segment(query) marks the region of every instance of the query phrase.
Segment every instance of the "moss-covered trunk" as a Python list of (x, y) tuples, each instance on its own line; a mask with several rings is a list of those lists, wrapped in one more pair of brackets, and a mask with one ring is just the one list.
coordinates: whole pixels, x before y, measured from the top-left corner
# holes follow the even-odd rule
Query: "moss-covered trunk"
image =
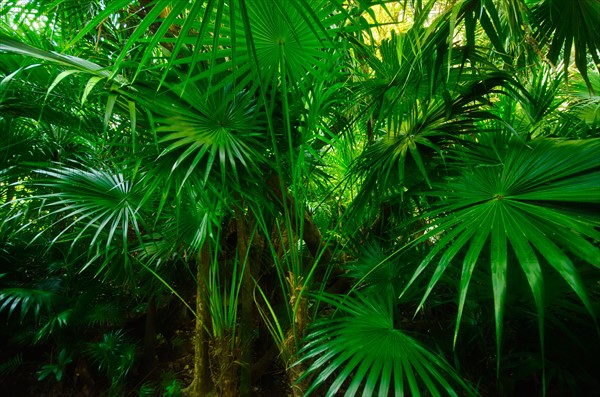
[(211, 324), (210, 311), (208, 300), (207, 282), (210, 263), (210, 252), (208, 242), (205, 242), (200, 252), (197, 263), (197, 271), (196, 318), (194, 342), (194, 349), (195, 353), (194, 364), (194, 378), (191, 385), (185, 389), (184, 394), (191, 397), (203, 397), (209, 395), (213, 388), (213, 386), (210, 375), (209, 350), (209, 334), (208, 330)]
[(301, 340), (309, 321), (308, 307), (306, 297), (306, 291), (303, 291), (304, 286), (302, 277), (296, 276), (290, 273), (287, 279), (290, 286), (291, 293), (289, 303), (293, 310), (294, 319), (294, 323), (292, 327), (288, 332), (287, 337), (282, 350), (283, 356), (286, 361), (287, 373), (289, 384), (293, 397), (302, 397), (308, 385), (306, 380), (299, 381), (301, 377), (304, 373), (305, 369), (304, 365), (293, 365), (297, 355), (300, 340)]

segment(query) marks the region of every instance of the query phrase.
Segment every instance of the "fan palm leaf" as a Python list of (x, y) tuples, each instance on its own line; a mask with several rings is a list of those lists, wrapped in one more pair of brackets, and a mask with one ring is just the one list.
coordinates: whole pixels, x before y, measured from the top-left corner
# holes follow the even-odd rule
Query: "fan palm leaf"
[(53, 225), (61, 224), (61, 230), (52, 240), (54, 244), (66, 233), (70, 231), (74, 234), (68, 237), (72, 250), (81, 243), (89, 244), (88, 255), (94, 260), (105, 255), (109, 257), (116, 252), (121, 253), (127, 262), (131, 240), (140, 239), (143, 228), (147, 228), (142, 217), (142, 208), (144, 193), (140, 182), (134, 171), (126, 168), (121, 171), (112, 170), (107, 167), (98, 168), (80, 164), (76, 166), (58, 166), (37, 171), (44, 179), (35, 182), (37, 186), (51, 189), (50, 193), (39, 195), (35, 198), (46, 201), (47, 212), (42, 218), (53, 218)]
[(205, 181), (211, 174), (220, 173), (224, 183), (226, 177), (237, 180), (240, 170), (246, 173), (257, 172), (265, 151), (263, 126), (254, 100), (244, 92), (232, 92), (227, 87), (211, 92), (208, 88), (204, 90), (200, 86), (190, 83), (183, 92), (182, 87), (173, 87), (173, 91), (179, 94), (179, 100), (174, 96), (166, 95), (154, 96), (148, 100), (138, 95), (138, 101), (152, 107), (156, 115), (156, 129), (161, 149), (160, 157), (167, 157), (173, 171), (180, 169), (186, 170), (182, 183), (195, 171), (202, 169)]
[[(248, 7), (249, 23), (254, 41), (253, 45), (263, 81), (277, 85), (280, 78), (286, 77), (291, 83), (298, 82), (305, 78), (307, 73), (317, 75), (328, 68), (326, 61), (327, 54), (324, 50), (332, 48), (332, 42), (327, 29), (340, 19), (333, 14), (334, 8), (330, 2), (318, 1), (306, 1), (292, 2), (277, 1), (273, 2), (251, 2)], [(301, 87), (309, 87), (303, 83)]]
[(360, 294), (355, 297), (347, 296), (343, 297), (324, 294), (320, 299), (335, 306), (339, 312), (334, 317), (318, 319), (314, 322), (305, 339), (306, 345), (301, 349), (299, 363), (311, 360), (303, 378), (312, 374), (316, 377), (306, 392), (307, 396), (331, 378), (332, 383), (326, 393), (327, 396), (335, 396), (346, 382), (346, 396), (356, 395), (361, 388), (363, 396), (379, 395), (384, 396), (392, 395), (399, 396), (407, 394), (419, 396), (426, 390), (433, 395), (443, 395), (458, 396), (457, 390), (470, 390), (444, 359), (430, 351), (405, 332), (395, 326), (393, 307), (389, 300), (375, 298)]
[(484, 132), (476, 121), (499, 118), (495, 114), (485, 108), (483, 104), (473, 102), (479, 96), (496, 92), (498, 86), (510, 86), (511, 79), (502, 73), (492, 73), (484, 79), (465, 82), (457, 88), (461, 91), (453, 99), (447, 91), (438, 97), (422, 100), (414, 99), (412, 103), (396, 104), (395, 115), (392, 115), (386, 136), (369, 145), (357, 159), (351, 171), (353, 175), (363, 177), (361, 188), (353, 203), (353, 210), (357, 211), (365, 207), (373, 193), (379, 196), (391, 190), (399, 192), (402, 197), (405, 188), (409, 188), (423, 181), (431, 186), (428, 170), (432, 169), (432, 162), (438, 161), (434, 154), (442, 155), (442, 145), (448, 146), (453, 142), (460, 141), (462, 134)]
[[(576, 257), (596, 267), (600, 267), (600, 250), (594, 243), (600, 241), (600, 234), (597, 230), (600, 220), (593, 209), (600, 203), (599, 169), (600, 165), (600, 140), (564, 141), (537, 139), (526, 145), (520, 142), (510, 142), (509, 146), (497, 150), (500, 156), (497, 165), (478, 166), (466, 163), (458, 176), (449, 180), (438, 192), (443, 198), (443, 204), (427, 213), (428, 230), (419, 241), (436, 236), (436, 244), (418, 267), (407, 287), (440, 255), (428, 287), (421, 301), (421, 306), (460, 250), (465, 250), (459, 290), (459, 305), (454, 340), (456, 340), (472, 274), (476, 266), (488, 262), (491, 272), (495, 311), (497, 347), (499, 361), (503, 323), (504, 305), (507, 287), (507, 272), (515, 266), (524, 272), (534, 298), (539, 318), (539, 330), (543, 347), (543, 322), (544, 292), (542, 271), (546, 264), (555, 270), (579, 297), (592, 316), (595, 312), (580, 278), (578, 269), (571, 258)], [(488, 252), (488, 259), (483, 257), (483, 252)]]
[(563, 0), (544, 0), (535, 4), (533, 8), (533, 16), (537, 26), (537, 35), (542, 43), (549, 43), (548, 59), (553, 63), (557, 62), (561, 56), (565, 67), (570, 66), (572, 51), (574, 49), (575, 64), (591, 90), (592, 89), (588, 75), (589, 64), (588, 56), (592, 57), (597, 69), (600, 64), (600, 2), (593, 0), (581, 0), (577, 1)]
[(20, 319), (21, 321), (31, 312), (36, 320), (43, 314), (51, 310), (55, 306), (57, 299), (57, 295), (55, 291), (38, 289), (12, 288), (5, 288), (0, 290), (0, 303), (1, 301), (0, 311), (7, 310), (9, 317), (20, 307)]

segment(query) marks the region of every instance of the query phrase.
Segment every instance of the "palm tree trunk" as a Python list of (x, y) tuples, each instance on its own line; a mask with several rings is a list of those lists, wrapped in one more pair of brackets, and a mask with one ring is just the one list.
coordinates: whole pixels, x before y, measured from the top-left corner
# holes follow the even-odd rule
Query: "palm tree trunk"
[(208, 242), (205, 242), (200, 252), (197, 265), (196, 323), (195, 327), (194, 348), (195, 353), (194, 366), (194, 377), (190, 386), (184, 390), (184, 395), (191, 397), (202, 397), (207, 395), (213, 388), (210, 374), (209, 351), (209, 334), (207, 330), (211, 323), (210, 314), (210, 309), (207, 301), (208, 299), (207, 282), (210, 263), (210, 254)]
[(235, 210), (237, 233), (238, 254), (240, 258), (240, 266), (243, 270), (242, 274), (241, 297), (240, 340), (241, 350), (242, 354), (241, 359), (242, 363), (240, 377), (240, 396), (249, 396), (251, 392), (252, 381), (251, 377), (252, 359), (253, 298), (252, 295), (252, 282), (247, 252), (248, 251), (249, 239), (247, 231), (246, 223), (242, 209), (236, 206)]
[(287, 333), (287, 337), (282, 348), (282, 355), (286, 363), (289, 386), (293, 397), (302, 397), (308, 386), (308, 379), (299, 380), (306, 370), (306, 366), (302, 364), (291, 366), (297, 357), (299, 341), (303, 338), (305, 330), (309, 323), (308, 307), (306, 297), (307, 291), (304, 290), (303, 278), (290, 273), (287, 278), (290, 288), (289, 304), (293, 309), (293, 321), (294, 323)]
[[(307, 291), (306, 281), (301, 274), (296, 274), (289, 272), (286, 278), (290, 288), (289, 304), (293, 312), (293, 324), (287, 333), (286, 338), (281, 349), (281, 354), (287, 368), (287, 374), (292, 397), (302, 397), (308, 385), (308, 379), (299, 380), (307, 368), (303, 365), (290, 366), (296, 359), (300, 341), (310, 320), (306, 298)], [(312, 256), (317, 261), (319, 272), (315, 273), (315, 278), (322, 278), (325, 268), (332, 260), (332, 252), (325, 243), (318, 228), (305, 208), (298, 208), (295, 198), (284, 185), (277, 174), (273, 174), (268, 182), (276, 199), (290, 215), (291, 230), (301, 230), (301, 236)], [(294, 236), (289, 236), (289, 247), (295, 247)]]

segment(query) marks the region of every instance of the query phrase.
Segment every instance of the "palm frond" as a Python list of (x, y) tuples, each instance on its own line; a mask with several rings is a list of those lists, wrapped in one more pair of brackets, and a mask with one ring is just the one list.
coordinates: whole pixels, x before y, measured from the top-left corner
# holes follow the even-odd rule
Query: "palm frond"
[(17, 370), (21, 366), (23, 362), (23, 357), (21, 352), (5, 360), (0, 363), (0, 376), (4, 377), (11, 374)]
[(95, 249), (99, 249), (96, 255), (108, 255), (113, 248), (122, 253), (127, 259), (130, 242), (141, 238), (142, 231), (145, 226), (142, 214), (144, 192), (134, 170), (125, 168), (120, 171), (80, 165), (76, 166), (60, 166), (36, 171), (45, 178), (35, 183), (53, 192), (36, 197), (45, 201), (49, 211), (44, 217), (54, 218), (53, 224), (61, 223), (67, 225), (52, 241), (57, 243), (63, 234), (70, 231), (74, 234), (69, 238), (72, 249), (81, 243), (89, 246), (88, 254), (92, 255)]
[[(281, 77), (287, 79), (292, 83), (298, 82), (306, 78), (306, 74), (315, 74), (327, 69), (326, 61), (327, 49), (333, 48), (328, 29), (339, 20), (331, 3), (322, 1), (305, 1), (293, 2), (275, 1), (270, 3), (264, 2), (250, 2), (248, 7), (249, 23), (254, 41), (253, 46), (261, 73), (264, 81), (276, 85)], [(303, 84), (298, 87), (307, 86)]]
[(116, 387), (120, 386), (133, 366), (135, 358), (136, 345), (132, 343), (122, 330), (116, 330), (104, 334), (100, 341), (88, 343), (87, 353), (97, 365), (98, 369), (107, 375), (111, 383), (111, 390)]
[[(69, 55), (60, 54), (52, 51), (48, 51), (44, 49), (37, 48), (22, 42), (7, 37), (3, 37), (0, 41), (0, 51), (11, 53), (48, 61), (64, 66), (71, 67), (76, 70), (94, 75), (99, 78), (112, 80), (111, 74), (107, 68), (85, 59)], [(125, 85), (129, 83), (123, 76), (117, 75), (113, 81), (120, 85)]]
[(204, 169), (204, 181), (211, 175), (220, 174), (223, 182), (226, 178), (239, 179), (239, 174), (257, 172), (264, 147), (262, 143), (261, 122), (255, 108), (255, 101), (243, 92), (232, 93), (228, 88), (219, 89), (211, 93), (211, 89), (194, 85), (190, 83), (183, 92), (181, 87), (174, 87), (174, 91), (179, 95), (183, 103), (178, 106), (172, 102), (159, 98), (153, 99), (153, 108), (160, 116), (156, 118), (159, 143), (165, 144), (160, 157), (168, 157), (172, 164), (171, 172), (181, 168), (185, 170), (185, 177), (182, 182), (199, 169)]
[(581, 0), (577, 1), (563, 0), (542, 0), (533, 7), (533, 16), (535, 20), (539, 39), (544, 43), (549, 42), (548, 59), (555, 64), (561, 56), (565, 67), (570, 66), (572, 49), (575, 53), (575, 64), (591, 91), (592, 87), (589, 82), (588, 73), (589, 64), (587, 56), (591, 57), (597, 68), (600, 63), (600, 3), (594, 0)]
[[(456, 340), (472, 273), (475, 266), (489, 263), (491, 273), (495, 306), (497, 349), (500, 354), (507, 275), (509, 269), (520, 268), (525, 274), (535, 301), (539, 319), (539, 331), (543, 347), (544, 291), (542, 270), (545, 264), (553, 268), (579, 297), (594, 319), (595, 312), (580, 278), (578, 269), (571, 259), (571, 254), (596, 267), (600, 267), (600, 249), (594, 244), (600, 241), (600, 234), (597, 230), (600, 220), (594, 209), (600, 202), (600, 187), (597, 182), (600, 177), (600, 140), (564, 141), (537, 139), (527, 145), (512, 141), (509, 150), (504, 150), (497, 166), (466, 166), (458, 177), (449, 180), (438, 193), (445, 199), (440, 207), (427, 213), (426, 217), (430, 220), (423, 240), (436, 236), (436, 244), (419, 266), (409, 285), (429, 266), (437, 255), (441, 255), (421, 304), (421, 306), (459, 251), (465, 250), (459, 292), (459, 304), (455, 334)], [(483, 252), (488, 252), (489, 260), (482, 259)], [(514, 258), (508, 254), (511, 246)]]
[[(198, 174), (188, 178), (181, 173), (169, 178), (170, 172), (166, 171), (167, 177), (161, 181), (165, 186), (157, 186), (153, 184), (157, 175), (152, 169), (147, 176), (149, 180), (142, 183), (151, 184), (147, 189), (150, 193), (146, 199), (152, 199), (153, 193), (162, 189), (163, 194), (159, 200), (155, 198), (153, 202), (160, 210), (152, 216), (155, 226), (152, 233), (145, 234), (137, 246), (132, 247), (139, 261), (154, 268), (176, 258), (192, 258), (199, 254), (205, 243), (210, 239), (217, 239), (217, 227), (227, 212), (223, 205), (227, 199), (227, 192), (221, 190), (210, 184), (204, 184)], [(174, 208), (166, 203), (175, 204)], [(183, 178), (187, 178), (187, 182), (182, 182)]]
[(51, 311), (54, 307), (58, 296), (55, 291), (47, 290), (23, 288), (5, 288), (0, 291), (0, 303), (1, 301), (0, 311), (8, 310), (8, 317), (14, 313), (19, 310), (21, 322), (30, 313), (37, 319)]
[(326, 382), (330, 384), (325, 396), (335, 396), (345, 384), (346, 396), (357, 395), (362, 388), (362, 395), (402, 396), (407, 394), (418, 396), (425, 390), (434, 395), (444, 395), (457, 396), (459, 390), (465, 391), (471, 390), (446, 362), (443, 358), (431, 352), (415, 339), (396, 327), (392, 306), (384, 300), (358, 294), (356, 298), (348, 296), (323, 295), (319, 298), (339, 309), (339, 313), (330, 318), (316, 319), (305, 338), (306, 344), (299, 353), (301, 357), (297, 363), (309, 362), (310, 364), (303, 377), (314, 375), (314, 380), (306, 392), (308, 396)]
[(387, 251), (377, 242), (368, 242), (360, 247), (357, 259), (348, 265), (348, 276), (358, 280), (360, 290), (366, 295), (384, 297), (392, 302), (397, 301), (397, 298), (402, 289), (401, 286), (407, 280), (402, 276), (407, 273), (407, 269), (395, 258), (392, 259)]

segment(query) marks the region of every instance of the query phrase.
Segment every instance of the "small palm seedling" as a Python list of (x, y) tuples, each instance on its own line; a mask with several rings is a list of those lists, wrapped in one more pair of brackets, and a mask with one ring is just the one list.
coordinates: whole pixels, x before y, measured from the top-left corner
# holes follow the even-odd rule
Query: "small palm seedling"
[(105, 333), (100, 341), (88, 343), (87, 353), (97, 365), (98, 369), (107, 376), (111, 385), (109, 391), (110, 395), (117, 395), (122, 392), (125, 380), (135, 361), (136, 344), (130, 341), (122, 330), (117, 330)]

